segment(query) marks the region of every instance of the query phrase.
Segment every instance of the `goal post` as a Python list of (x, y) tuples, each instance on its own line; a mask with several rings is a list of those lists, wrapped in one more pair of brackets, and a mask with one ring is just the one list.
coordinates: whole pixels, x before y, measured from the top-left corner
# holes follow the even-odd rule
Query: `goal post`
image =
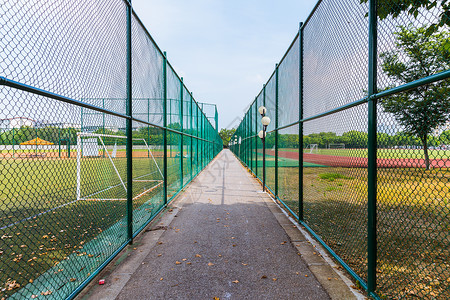
[[(77, 184), (76, 189), (76, 200), (95, 200), (99, 201), (116, 200), (126, 200), (127, 189), (126, 180), (122, 177), (126, 176), (126, 156), (125, 147), (127, 136), (79, 132), (77, 135), (77, 161), (76, 166), (77, 170), (76, 175)], [(150, 148), (145, 139), (141, 138), (133, 138), (133, 144), (139, 144), (140, 146), (132, 156), (136, 155), (136, 158), (145, 158), (148, 162), (148, 166), (143, 163), (135, 164), (132, 181), (137, 183), (139, 189), (137, 189), (137, 195), (133, 196), (133, 200), (141, 197), (163, 184), (164, 180), (164, 176)], [(97, 177), (100, 183), (90, 181), (88, 177), (93, 172), (101, 173)], [(83, 191), (83, 186), (90, 191)], [(113, 198), (110, 194), (114, 194)]]
[(314, 153), (318, 153), (318, 144), (309, 144), (307, 147), (308, 150), (309, 148), (309, 152), (310, 154)]
[(343, 143), (337, 143), (333, 144), (328, 144), (328, 149), (345, 149), (345, 144)]

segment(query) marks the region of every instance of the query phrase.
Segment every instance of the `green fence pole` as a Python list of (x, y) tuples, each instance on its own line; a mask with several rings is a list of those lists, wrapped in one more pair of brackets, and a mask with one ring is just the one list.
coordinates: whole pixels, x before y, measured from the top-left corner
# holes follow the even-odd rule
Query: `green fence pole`
[(164, 184), (163, 188), (164, 192), (163, 194), (164, 200), (164, 204), (167, 204), (168, 200), (168, 186), (167, 157), (167, 120), (167, 54), (164, 50), (163, 55), (164, 62), (163, 60), (163, 128), (164, 126), (163, 133), (163, 152), (164, 150), (163, 159), (163, 164)]
[[(258, 110), (257, 99), (256, 97), (254, 102), (255, 104), (254, 118), (255, 134), (258, 134), (257, 130), (258, 126)], [(257, 154), (258, 150), (258, 136), (257, 136), (253, 139), (255, 139), (255, 161), (255, 173), (257, 177), (258, 175), (258, 158)]]
[[(193, 178), (193, 171), (194, 173), (193, 166), (193, 158), (194, 160), (193, 151), (193, 138), (191, 135), (190, 140), (190, 165), (191, 181)], [(193, 135), (193, 130), (192, 132), (193, 126), (193, 98), (191, 93), (190, 95), (190, 127), (191, 131), (190, 134)]]
[[(183, 106), (183, 77), (181, 77), (180, 86), (180, 116), (181, 132), (184, 132), (183, 128), (184, 124)], [(181, 154), (180, 155), (180, 173), (181, 183), (180, 187), (183, 187), (184, 183), (183, 176), (183, 169), (184, 145), (184, 136), (180, 135)]]
[[(130, 117), (126, 121), (126, 137), (127, 135), (126, 144), (127, 170), (127, 229), (129, 243), (132, 244), (133, 240), (133, 235), (132, 220), (133, 216), (132, 205), (133, 192), (132, 187), (132, 121)], [(132, 8), (130, 4), (127, 7), (127, 88), (127, 97), (126, 114), (131, 117), (132, 113), (132, 48), (132, 36), (131, 38), (132, 30)]]
[[(267, 190), (266, 189), (265, 184), (266, 175), (265, 158), (265, 141), (266, 137), (264, 135), (263, 148), (263, 191)], [(263, 88), (263, 106), (266, 107), (266, 95), (265, 90), (266, 86), (264, 83)]]
[(275, 79), (275, 131), (275, 198), (278, 197), (278, 128), (279, 124), (278, 117), (279, 112), (278, 111), (279, 101), (278, 97), (279, 93), (279, 87), (278, 64), (276, 64)]
[(13, 126), (12, 131), (12, 143), (13, 157), (15, 156), (15, 129)]
[[(105, 134), (105, 113), (102, 113), (102, 133)], [(102, 98), (102, 108), (105, 109), (105, 100), (106, 99)], [(102, 155), (104, 159), (106, 152), (105, 154), (105, 150), (104, 147), (102, 151), (103, 155)]]
[(61, 158), (61, 129), (62, 128), (58, 127), (58, 150), (59, 158)]
[[(147, 98), (147, 121), (150, 122), (150, 98)], [(147, 143), (150, 147), (150, 127), (151, 126), (147, 125)], [(150, 151), (147, 151), (147, 157), (150, 158)]]
[[(303, 122), (299, 122), (299, 150), (298, 148), (299, 154), (299, 204), (298, 215), (299, 221), (304, 221), (304, 216), (303, 181), (304, 177), (303, 170)], [(303, 30), (302, 25), (303, 27), (303, 22), (301, 22), (299, 32), (299, 120), (303, 120)]]
[[(199, 172), (199, 141), (197, 138), (196, 143), (196, 174), (200, 173)], [(199, 111), (199, 107), (200, 106), (196, 105), (196, 137), (199, 137), (199, 118), (200, 116)]]
[(376, 232), (377, 220), (377, 170), (377, 101), (369, 97), (377, 92), (377, 0), (369, 0), (369, 63), (368, 86), (368, 95), (369, 99), (368, 106), (368, 274), (367, 291), (370, 295), (375, 292), (376, 286), (377, 248), (377, 236)]

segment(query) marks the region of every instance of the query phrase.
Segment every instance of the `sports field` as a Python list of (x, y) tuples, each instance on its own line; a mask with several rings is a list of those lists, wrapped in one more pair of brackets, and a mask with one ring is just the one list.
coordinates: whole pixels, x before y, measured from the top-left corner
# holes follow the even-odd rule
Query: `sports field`
[[(311, 153), (306, 148), (303, 153), (303, 162), (316, 165), (338, 167), (367, 167), (367, 149), (320, 149), (316, 150)], [(377, 165), (381, 168), (403, 168), (407, 167), (420, 168), (425, 168), (425, 162), (423, 150), (415, 149), (377, 149)], [(435, 150), (429, 149), (430, 168), (450, 168), (450, 150)], [(278, 154), (279, 158), (295, 160), (299, 159), (298, 149), (279, 149)], [(266, 155), (270, 157), (275, 155), (275, 150), (267, 150)]]
[[(450, 169), (425, 170), (421, 168), (386, 168), (378, 170), (378, 192), (377, 196), (378, 222), (378, 285), (386, 292), (383, 296), (387, 299), (399, 298), (428, 297), (430, 292), (436, 295), (436, 299), (449, 299), (450, 293), (448, 282), (450, 271), (448, 264), (450, 257), (449, 243), (450, 239)], [(331, 167), (326, 168), (304, 167), (303, 193), (305, 221), (342, 258), (362, 277), (366, 276), (367, 240), (367, 170), (363, 168), (353, 168)], [(294, 212), (298, 213), (299, 181), (298, 168), (279, 167), (279, 196)], [(268, 169), (266, 182), (271, 186), (274, 181), (274, 168)], [(417, 282), (418, 274), (421, 280)], [(403, 291), (400, 296), (397, 291)]]
[[(23, 291), (31, 289), (37, 278), (52, 268), (66, 260), (72, 260), (71, 269), (63, 268), (55, 274), (62, 286), (70, 284), (80, 284), (84, 278), (73, 278), (73, 274), (83, 270), (88, 273), (96, 269), (112, 252), (126, 240), (126, 189), (126, 158), (119, 155), (113, 159), (114, 167), (108, 157), (82, 158), (80, 164), (80, 198), (77, 197), (77, 160), (75, 154), (72, 158), (54, 158), (0, 159), (0, 233), (0, 254), (2, 261), (0, 276), (0, 299), (28, 285)], [(163, 204), (163, 179), (153, 159), (133, 152), (133, 230), (138, 230)], [(174, 195), (182, 186), (181, 177), (180, 158), (168, 158), (168, 197)], [(184, 177), (190, 177), (189, 160), (184, 158)], [(20, 278), (11, 278), (9, 274), (16, 274), (11, 270), (20, 270)], [(156, 156), (155, 160), (161, 169), (163, 165), (163, 158)], [(96, 237), (107, 234), (100, 239)]]

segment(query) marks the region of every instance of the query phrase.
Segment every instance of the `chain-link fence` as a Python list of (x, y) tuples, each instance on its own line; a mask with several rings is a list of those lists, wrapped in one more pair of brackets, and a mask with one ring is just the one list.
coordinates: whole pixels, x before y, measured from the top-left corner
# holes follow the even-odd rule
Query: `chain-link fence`
[[(384, 299), (450, 299), (450, 293), (450, 88), (450, 5), (449, 1), (349, 0), (324, 0), (318, 2), (274, 72), (247, 112), (230, 143), (230, 148), (258, 178), (263, 179), (272, 194), (308, 229), (371, 296)], [(263, 144), (257, 134), (262, 130), (261, 117), (257, 110), (264, 105), (271, 120), (265, 140), (265, 171), (263, 167)]]
[(72, 298), (164, 208), (216, 155), (222, 148), (222, 142), (213, 124), (208, 119), (140, 21), (128, 1), (49, 1), (0, 1), (0, 179), (0, 299), (30, 299), (44, 297), (54, 299)]

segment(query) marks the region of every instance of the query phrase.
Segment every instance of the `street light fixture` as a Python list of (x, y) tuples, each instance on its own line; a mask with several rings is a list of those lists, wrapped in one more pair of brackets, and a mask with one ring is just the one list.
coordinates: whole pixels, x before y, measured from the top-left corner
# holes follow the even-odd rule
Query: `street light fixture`
[(262, 118), (261, 121), (263, 126), (263, 130), (261, 130), (258, 134), (258, 135), (261, 139), (263, 144), (263, 193), (265, 190), (265, 173), (266, 175), (265, 168), (265, 142), (267, 126), (270, 124), (270, 118), (266, 116), (267, 109), (263, 106), (262, 106), (258, 108), (258, 112), (259, 112)]

